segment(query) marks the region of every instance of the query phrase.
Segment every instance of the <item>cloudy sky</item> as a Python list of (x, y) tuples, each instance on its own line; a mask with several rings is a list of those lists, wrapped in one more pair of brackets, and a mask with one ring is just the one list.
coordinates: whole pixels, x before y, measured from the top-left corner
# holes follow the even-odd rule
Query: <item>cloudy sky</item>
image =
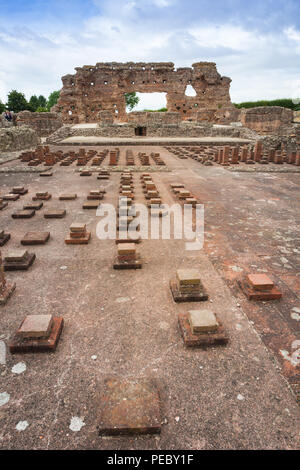
[[(217, 63), (218, 70), (221, 74), (232, 78), (231, 97), (233, 102), (289, 97), (296, 98), (300, 96), (300, 0), (58, 0), (0, 0), (0, 99), (5, 103), (8, 91), (15, 89), (24, 93), (27, 99), (33, 94), (48, 96), (53, 91), (61, 88), (61, 76), (74, 72), (75, 66), (92, 65), (104, 61), (173, 61), (176, 67), (189, 66), (196, 61), (213, 61)], [(159, 106), (165, 104), (153, 97), (152, 101)], [(149, 107), (149, 102), (143, 102), (141, 106)]]

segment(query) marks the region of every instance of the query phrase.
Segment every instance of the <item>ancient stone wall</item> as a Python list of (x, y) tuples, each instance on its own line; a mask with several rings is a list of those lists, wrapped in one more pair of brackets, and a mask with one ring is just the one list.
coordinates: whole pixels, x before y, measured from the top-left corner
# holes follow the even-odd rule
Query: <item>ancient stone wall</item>
[(293, 111), (289, 109), (283, 107), (275, 106), (270, 107), (266, 106), (267, 107), (259, 107), (247, 109), (242, 109), (241, 116), (241, 121), (244, 126), (254, 130), (260, 134), (274, 134), (280, 132), (280, 128), (285, 128), (292, 125), (293, 117)]
[(0, 152), (13, 151), (21, 150), (37, 146), (40, 142), (40, 138), (38, 137), (37, 132), (27, 126), (20, 127), (13, 127), (0, 129)]
[(8, 128), (13, 126), (14, 125), (13, 121), (10, 122), (5, 119), (4, 114), (3, 112), (0, 116), (0, 128)]
[(59, 114), (51, 112), (39, 112), (21, 111), (16, 116), (16, 125), (18, 126), (27, 125), (36, 131), (39, 136), (44, 137), (49, 136), (63, 125), (62, 122), (61, 117)]
[(197, 122), (210, 122), (229, 125), (233, 122), (239, 122), (240, 118), (241, 111), (234, 106), (223, 106), (217, 109), (211, 108), (202, 108), (198, 110), (197, 115)]
[(128, 122), (136, 125), (137, 126), (141, 126), (146, 125), (144, 126), (154, 125), (158, 126), (169, 125), (173, 125), (178, 126), (181, 121), (181, 116), (179, 112), (132, 112), (128, 114)]
[[(98, 115), (100, 111), (110, 111), (114, 117), (114, 121), (127, 122), (129, 117), (126, 113), (125, 94), (131, 92), (147, 93), (152, 92), (166, 92), (168, 112), (179, 112), (181, 120), (196, 120), (198, 108), (208, 108), (213, 109), (232, 108), (229, 92), (231, 79), (220, 75), (217, 70), (215, 63), (207, 62), (194, 63), (191, 68), (181, 68), (175, 69), (173, 63), (113, 63), (98, 63), (94, 66), (77, 67), (75, 74), (62, 77), (63, 87), (57, 104), (54, 108), (55, 112), (60, 112), (64, 123), (73, 123), (98, 122)], [(185, 92), (188, 85), (193, 86), (197, 96), (186, 96)]]
[[(260, 137), (257, 133), (249, 129), (243, 127), (229, 126), (215, 126), (209, 123), (199, 123), (183, 121), (177, 125), (171, 124), (149, 123), (149, 121), (145, 121), (147, 130), (146, 135), (148, 137), (232, 137), (247, 139), (255, 141)], [(137, 143), (140, 138), (135, 135), (136, 123), (127, 123), (119, 125), (106, 123), (97, 127), (89, 128), (76, 128), (69, 125), (64, 126), (47, 138), (47, 143), (58, 144), (67, 137), (76, 136), (89, 136), (113, 138), (118, 137), (135, 138)]]

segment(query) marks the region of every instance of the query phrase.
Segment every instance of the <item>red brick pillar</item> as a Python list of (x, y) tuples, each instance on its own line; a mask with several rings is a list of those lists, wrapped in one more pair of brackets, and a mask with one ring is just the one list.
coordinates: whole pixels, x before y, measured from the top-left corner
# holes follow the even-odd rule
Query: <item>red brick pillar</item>
[(281, 152), (281, 150), (279, 150), (275, 152), (275, 156), (274, 163), (278, 164), (282, 164), (283, 162), (283, 158)]
[(239, 147), (237, 146), (232, 148), (232, 154), (231, 163), (234, 164), (238, 164), (239, 162)]
[(291, 152), (288, 157), (288, 163), (290, 164), (294, 164), (296, 160), (296, 152)]
[(248, 158), (248, 148), (249, 147), (245, 146), (242, 148), (240, 161), (242, 162), (246, 162)]
[(110, 160), (109, 164), (110, 166), (117, 165), (117, 152), (115, 151), (111, 151), (110, 154)]
[(284, 145), (282, 142), (281, 147), (281, 152), (282, 162), (285, 163), (287, 162), (287, 153)]
[(298, 152), (295, 160), (295, 164), (296, 166), (300, 166), (300, 152)]
[(254, 161), (256, 162), (260, 162), (262, 154), (262, 143), (259, 141), (257, 141), (254, 148)]
[(220, 163), (224, 166), (228, 166), (229, 164), (229, 158), (230, 148), (229, 146), (225, 146), (223, 150), (223, 154), (222, 163)]
[(270, 149), (269, 154), (269, 162), (274, 162), (275, 158), (275, 151), (274, 149)]

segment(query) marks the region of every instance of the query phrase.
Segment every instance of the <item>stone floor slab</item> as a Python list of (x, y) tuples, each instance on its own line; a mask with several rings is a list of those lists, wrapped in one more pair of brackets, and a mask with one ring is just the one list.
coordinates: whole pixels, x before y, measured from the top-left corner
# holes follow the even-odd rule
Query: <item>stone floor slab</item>
[(97, 428), (100, 436), (140, 435), (147, 434), (158, 434), (161, 430), (161, 420), (160, 399), (158, 389), (154, 382), (145, 379), (129, 380), (120, 380), (112, 378), (105, 380), (104, 391), (99, 402), (100, 412)]
[(49, 240), (50, 236), (50, 232), (38, 232), (34, 231), (36, 232), (27, 232), (21, 241), (22, 246), (23, 245), (33, 245), (44, 244)]

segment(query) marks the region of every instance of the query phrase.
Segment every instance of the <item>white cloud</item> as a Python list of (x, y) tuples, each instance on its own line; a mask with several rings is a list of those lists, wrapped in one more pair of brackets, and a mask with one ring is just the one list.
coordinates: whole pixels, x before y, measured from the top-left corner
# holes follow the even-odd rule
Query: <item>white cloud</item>
[[(0, 79), (0, 99), (5, 102), (7, 93), (14, 88), (25, 93), (28, 100), (32, 94), (48, 96), (53, 90), (61, 88), (61, 76), (74, 72), (74, 67), (94, 64), (98, 62), (113, 61), (125, 62), (130, 61), (174, 61), (176, 66), (191, 66), (194, 62), (205, 60), (216, 62), (220, 74), (232, 77), (231, 94), (232, 100), (236, 102), (248, 100), (277, 98), (282, 97), (298, 97), (300, 93), (299, 65), (300, 61), (300, 32), (293, 26), (272, 33), (264, 33), (248, 29), (242, 25), (226, 24), (207, 24), (203, 26), (195, 20), (185, 26), (174, 27), (168, 16), (160, 15), (153, 19), (142, 14), (147, 5), (151, 4), (159, 8), (164, 8), (174, 3), (170, 0), (149, 0), (141, 2), (130, 1), (99, 2), (102, 7), (102, 16), (96, 16), (82, 22), (80, 26), (73, 30), (68, 27), (59, 32), (49, 24), (42, 24), (31, 30), (29, 26), (20, 28), (17, 34), (8, 32), (5, 25), (0, 28), (0, 54), (1, 58)], [(157, 102), (154, 95), (151, 103)]]
[(294, 41), (298, 41), (300, 44), (300, 31), (296, 30), (294, 26), (292, 26), (290, 27), (285, 29), (284, 32), (288, 38), (294, 40)]
[(157, 6), (162, 8), (170, 6), (172, 4), (172, 0), (153, 0), (153, 3)]
[(254, 33), (245, 30), (240, 27), (231, 25), (217, 26), (212, 25), (205, 27), (193, 27), (188, 29), (188, 31), (195, 40), (197, 44), (202, 47), (216, 48), (220, 47), (229, 48), (236, 51), (241, 51), (252, 48), (259, 42), (260, 38)]

